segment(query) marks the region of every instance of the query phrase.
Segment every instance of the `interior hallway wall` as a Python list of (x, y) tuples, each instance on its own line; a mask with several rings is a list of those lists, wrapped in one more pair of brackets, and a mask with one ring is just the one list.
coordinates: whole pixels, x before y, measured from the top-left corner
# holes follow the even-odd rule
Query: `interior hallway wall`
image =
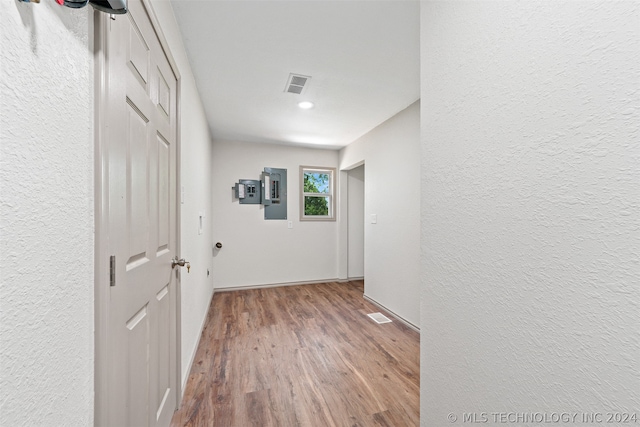
[(0, 254), (0, 392), (0, 426), (87, 426), (93, 424), (94, 362), (94, 134), (93, 128), (94, 100), (91, 9), (72, 10), (47, 1), (40, 4), (1, 1), (0, 50)]
[[(416, 102), (340, 151), (340, 170), (351, 169), (353, 165), (365, 163), (365, 244), (364, 257), (365, 295), (415, 326), (419, 325), (420, 308), (419, 304), (420, 246), (420, 101)], [(372, 223), (372, 215), (376, 215), (376, 224)]]
[[(422, 102), (422, 285), (421, 336), (421, 425), (426, 426), (462, 425), (464, 414), (489, 413), (487, 425), (502, 425), (490, 413), (638, 413), (640, 398), (640, 109), (640, 6), (639, 2), (573, 1), (537, 2), (457, 2), (423, 1), (421, 14)], [(578, 421), (564, 424), (586, 425), (579, 416)]]
[(181, 76), (180, 83), (180, 175), (182, 191), (178, 192), (181, 214), (180, 226), (181, 238), (180, 256), (190, 262), (191, 269), (188, 274), (185, 268), (181, 270), (181, 368), (182, 384), (186, 383), (199, 340), (202, 327), (206, 318), (213, 291), (213, 277), (209, 274), (213, 267), (212, 206), (212, 143), (208, 124), (179, 29), (170, 2), (166, 0), (153, 0), (153, 6)]
[[(223, 242), (223, 248), (214, 254), (213, 276), (216, 289), (298, 282), (332, 280), (337, 279), (337, 221), (299, 221), (300, 199), (299, 166), (337, 167), (338, 151), (266, 144), (220, 141), (214, 141), (213, 196), (214, 200), (213, 215), (213, 240)], [(287, 168), (288, 192), (287, 220), (265, 220), (263, 206), (240, 204), (233, 196), (232, 186), (240, 179), (259, 179), (264, 167)], [(288, 221), (292, 222), (293, 228), (288, 229)]]
[(362, 165), (349, 171), (347, 176), (348, 182), (348, 278), (360, 278), (364, 277), (364, 223), (365, 189), (364, 185), (365, 181), (365, 165)]

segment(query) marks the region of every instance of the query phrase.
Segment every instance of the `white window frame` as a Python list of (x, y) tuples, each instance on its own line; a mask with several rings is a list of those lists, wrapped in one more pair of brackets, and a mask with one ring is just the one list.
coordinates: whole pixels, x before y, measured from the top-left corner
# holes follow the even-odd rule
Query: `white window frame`
[[(300, 166), (300, 175), (299, 179), (300, 193), (300, 221), (335, 221), (336, 203), (335, 191), (336, 185), (336, 168), (311, 166)], [(312, 172), (329, 173), (329, 193), (310, 193), (304, 192), (304, 176), (305, 172)], [(329, 214), (321, 216), (317, 215), (305, 215), (305, 196), (325, 197), (329, 197)]]

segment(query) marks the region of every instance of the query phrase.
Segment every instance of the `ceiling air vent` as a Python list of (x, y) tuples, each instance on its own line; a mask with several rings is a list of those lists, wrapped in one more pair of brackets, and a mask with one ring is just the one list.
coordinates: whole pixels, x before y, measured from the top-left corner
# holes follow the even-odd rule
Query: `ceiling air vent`
[(308, 81), (312, 77), (300, 75), (290, 74), (285, 90), (285, 92), (297, 94), (301, 94), (304, 88)]

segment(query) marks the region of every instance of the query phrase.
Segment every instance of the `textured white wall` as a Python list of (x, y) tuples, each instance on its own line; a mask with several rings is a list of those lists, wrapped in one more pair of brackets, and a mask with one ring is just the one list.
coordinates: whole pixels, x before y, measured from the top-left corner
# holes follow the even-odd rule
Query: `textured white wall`
[(362, 165), (353, 169), (348, 172), (348, 215), (347, 219), (348, 223), (348, 277), (353, 278), (364, 277), (364, 198), (365, 190), (364, 186), (365, 180), (365, 167)]
[[(640, 4), (636, 2), (456, 2), (424, 1), (421, 12), (422, 101), (422, 206), (421, 425), (462, 425), (464, 413), (501, 412), (533, 413), (640, 412)], [(502, 425), (490, 416), (487, 425)]]
[[(181, 246), (180, 255), (191, 263), (190, 274), (184, 268), (181, 273), (181, 376), (183, 384), (186, 382), (213, 292), (213, 281), (211, 275), (207, 276), (207, 269), (211, 270), (213, 266), (212, 250), (213, 244), (212, 238), (212, 144), (208, 125), (199, 94), (170, 2), (166, 0), (153, 0), (153, 6), (181, 76), (180, 85), (181, 93), (180, 106), (181, 132), (180, 165), (181, 185), (184, 189), (184, 203), (180, 204), (181, 212)], [(204, 214), (202, 231), (199, 235), (199, 215)]]
[[(364, 161), (366, 173), (365, 186), (365, 246), (364, 257), (365, 295), (387, 308), (415, 326), (419, 325), (420, 307), (419, 303), (420, 245), (420, 103), (416, 102), (340, 151), (340, 169), (350, 168), (354, 164)], [(377, 224), (371, 224), (371, 214), (377, 215)]]
[[(214, 254), (213, 273), (215, 289), (297, 282), (325, 280), (335, 280), (337, 276), (337, 221), (299, 222), (299, 166), (314, 166), (337, 167), (338, 151), (236, 142), (214, 141), (213, 158), (213, 240), (223, 242), (223, 248)], [(233, 197), (232, 186), (240, 179), (259, 179), (264, 167), (287, 168), (288, 189), (288, 221), (293, 221), (293, 229), (287, 229), (287, 220), (265, 220), (262, 205), (241, 205)]]
[(47, 1), (36, 5), (3, 0), (0, 4), (1, 27), (0, 120), (0, 250), (1, 256), (0, 284), (0, 426), (87, 426), (93, 424), (94, 300), (94, 269), (93, 102), (93, 66), (90, 42), (89, 10), (72, 10)]

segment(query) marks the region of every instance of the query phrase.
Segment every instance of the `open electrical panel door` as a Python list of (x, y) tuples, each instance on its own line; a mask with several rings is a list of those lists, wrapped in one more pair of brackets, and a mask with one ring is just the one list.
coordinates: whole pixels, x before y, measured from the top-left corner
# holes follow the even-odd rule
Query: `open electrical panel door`
[(239, 200), (239, 204), (260, 204), (264, 206), (264, 220), (287, 220), (287, 169), (265, 167), (259, 180), (240, 179), (233, 187), (235, 198)]
[(282, 169), (265, 167), (261, 180), (264, 186), (263, 199), (263, 203), (265, 207), (264, 212), (264, 219), (269, 220), (274, 219), (287, 220), (287, 169)]

